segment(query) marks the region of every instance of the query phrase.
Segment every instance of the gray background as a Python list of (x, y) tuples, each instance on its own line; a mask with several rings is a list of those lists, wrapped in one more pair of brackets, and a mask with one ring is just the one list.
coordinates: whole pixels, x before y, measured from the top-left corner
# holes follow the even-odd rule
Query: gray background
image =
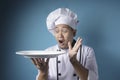
[(120, 1), (114, 0), (84, 0), (38, 0), (40, 1), (20, 0), (22, 1), (14, 0), (4, 1), (6, 0), (2, 1), (1, 2), (1, 10), (0, 14), (1, 24), (2, 22), (0, 32), (1, 36), (0, 41), (1, 41), (0, 46), (1, 50), (0, 55), (1, 63), (0, 67), (1, 71), (1, 76), (0, 80), (35, 80), (35, 78), (37, 74), (37, 70), (30, 60), (21, 56), (15, 54), (16, 51), (25, 50), (42, 50), (46, 48), (55, 44), (56, 44), (56, 42), (53, 36), (47, 31), (46, 24), (46, 18), (49, 13), (55, 9), (61, 7), (65, 7), (69, 8), (73, 11), (78, 14), (78, 18), (80, 21), (77, 28), (78, 30), (75, 40), (79, 36), (83, 38), (83, 44), (90, 46), (94, 48), (97, 61), (99, 69), (99, 80), (116, 80), (120, 79), (120, 48)]

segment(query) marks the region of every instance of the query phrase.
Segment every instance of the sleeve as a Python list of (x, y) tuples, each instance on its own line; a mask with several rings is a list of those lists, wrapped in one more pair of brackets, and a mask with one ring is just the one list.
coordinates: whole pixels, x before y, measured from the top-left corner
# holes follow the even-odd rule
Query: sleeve
[(96, 60), (94, 50), (91, 48), (88, 49), (88, 54), (86, 58), (86, 63), (85, 67), (89, 70), (88, 76), (88, 80), (98, 80), (98, 69)]

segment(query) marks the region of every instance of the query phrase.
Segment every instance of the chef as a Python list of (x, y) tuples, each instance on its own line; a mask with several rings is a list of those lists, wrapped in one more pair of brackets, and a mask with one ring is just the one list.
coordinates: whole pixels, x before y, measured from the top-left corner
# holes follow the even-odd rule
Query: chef
[(32, 61), (37, 68), (38, 70), (38, 74), (36, 78), (36, 80), (98, 80), (98, 70), (95, 55), (94, 50), (90, 47), (83, 45), (82, 44), (82, 39), (80, 38), (79, 37), (76, 41), (74, 38), (76, 34), (76, 27), (79, 21), (78, 22), (77, 16), (74, 12), (67, 8), (59, 8), (51, 12), (48, 16), (46, 21), (47, 27), (50, 32), (55, 38), (58, 44), (55, 45), (46, 49), (48, 51), (65, 51), (65, 54), (59, 55), (58, 57), (45, 59), (43, 58), (32, 58)]

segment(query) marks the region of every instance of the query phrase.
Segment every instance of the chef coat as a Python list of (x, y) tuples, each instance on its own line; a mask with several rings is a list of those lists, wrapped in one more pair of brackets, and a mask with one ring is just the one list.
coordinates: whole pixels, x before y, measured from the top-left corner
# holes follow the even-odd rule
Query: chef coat
[[(71, 63), (69, 59), (68, 49), (61, 49), (63, 50), (67, 53), (60, 55), (56, 58), (50, 58), (49, 61), (49, 67), (48, 76), (48, 80), (80, 80), (80, 79), (77, 75), (74, 68)], [(77, 59), (83, 67), (84, 66), (87, 70), (88, 68), (89, 73), (88, 71), (88, 80), (98, 80), (98, 70), (95, 56), (94, 51), (92, 48), (84, 45), (83, 44), (81, 48), (79, 48), (76, 58), (77, 58)], [(58, 46), (59, 45), (56, 45), (51, 47), (45, 50), (50, 51), (53, 50), (51, 51), (56, 51), (60, 49)], [(38, 75), (36, 76), (36, 80), (39, 80), (37, 79), (39, 74), (40, 74), (40, 72), (38, 69)]]

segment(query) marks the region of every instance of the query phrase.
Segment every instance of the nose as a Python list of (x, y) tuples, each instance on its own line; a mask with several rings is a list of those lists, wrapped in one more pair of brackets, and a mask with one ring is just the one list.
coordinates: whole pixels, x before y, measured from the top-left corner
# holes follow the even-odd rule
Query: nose
[(59, 38), (62, 38), (63, 36), (62, 31), (60, 31), (58, 35)]

